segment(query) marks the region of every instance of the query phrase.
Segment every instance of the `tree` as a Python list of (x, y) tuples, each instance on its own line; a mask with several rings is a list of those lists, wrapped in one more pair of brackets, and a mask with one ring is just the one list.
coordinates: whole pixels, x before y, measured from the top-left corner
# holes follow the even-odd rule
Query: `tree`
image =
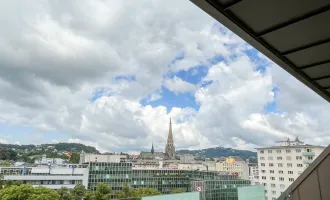
[(69, 189), (65, 187), (62, 187), (57, 191), (60, 196), (60, 200), (74, 200), (74, 198)]
[(0, 199), (3, 200), (50, 200), (48, 199), (55, 200), (59, 200), (59, 195), (53, 190), (43, 187), (35, 187), (35, 188), (31, 185), (27, 184), (23, 184), (19, 186), (15, 185), (0, 190)]
[(95, 192), (91, 191), (87, 191), (85, 195), (85, 200), (97, 200), (96, 197)]
[(34, 193), (27, 199), (30, 200), (59, 200), (60, 197), (58, 193), (55, 191), (51, 189), (45, 187), (39, 186), (34, 188)]
[(180, 193), (184, 193), (185, 191), (185, 189), (181, 188), (176, 188), (172, 190), (171, 193), (171, 194)]
[(6, 161), (2, 163), (1, 166), (8, 167), (10, 166), (10, 163)]
[(95, 195), (96, 199), (99, 200), (106, 200), (110, 199), (112, 191), (110, 187), (106, 184), (102, 183), (99, 183), (96, 188)]
[(0, 174), (0, 190), (4, 188), (3, 187), (5, 181), (3, 180), (4, 178), (3, 174)]
[(139, 188), (133, 189), (128, 187), (128, 185), (124, 185), (123, 190), (121, 192), (117, 193), (117, 197), (118, 199), (125, 198), (132, 198), (132, 197), (136, 199), (136, 200), (140, 200), (142, 196), (151, 196), (158, 195), (162, 194), (156, 189), (150, 188)]
[(70, 160), (72, 163), (77, 163), (78, 165), (80, 158), (80, 154), (76, 152), (73, 152), (71, 157)]
[(71, 192), (72, 196), (73, 194), (73, 199), (76, 200), (82, 200), (85, 196), (86, 190), (85, 186), (81, 184), (77, 184), (73, 189)]

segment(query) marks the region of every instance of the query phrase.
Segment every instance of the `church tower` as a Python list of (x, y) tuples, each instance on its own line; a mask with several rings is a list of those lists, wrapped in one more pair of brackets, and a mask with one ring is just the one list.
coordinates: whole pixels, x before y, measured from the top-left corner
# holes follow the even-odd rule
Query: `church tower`
[(154, 154), (154, 147), (152, 142), (152, 144), (151, 153)]
[(168, 159), (174, 159), (175, 157), (175, 150), (173, 138), (172, 132), (172, 128), (171, 117), (170, 119), (169, 130), (167, 142), (165, 149), (165, 158)]

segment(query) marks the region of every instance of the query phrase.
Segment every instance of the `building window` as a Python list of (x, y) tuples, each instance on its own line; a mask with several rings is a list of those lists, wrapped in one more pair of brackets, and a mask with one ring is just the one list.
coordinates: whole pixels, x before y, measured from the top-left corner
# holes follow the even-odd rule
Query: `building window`
[(275, 177), (270, 177), (271, 180), (275, 180)]
[(264, 157), (260, 157), (260, 160), (264, 160)]
[(291, 163), (287, 163), (287, 167), (292, 167), (292, 164)]
[(292, 150), (288, 149), (287, 148), (286, 153), (291, 153), (291, 151)]
[(293, 171), (288, 171), (288, 174), (293, 174)]
[(276, 191), (272, 191), (272, 194), (275, 195), (276, 193)]
[(266, 176), (262, 176), (262, 179), (265, 180), (266, 180)]
[(303, 164), (297, 164), (297, 167), (303, 167)]
[(281, 150), (276, 150), (277, 153), (281, 153)]
[(307, 149), (307, 152), (312, 152), (312, 149)]
[(308, 156), (307, 159), (309, 160), (313, 160), (313, 157), (312, 156)]
[(277, 160), (282, 160), (282, 157), (277, 157)]
[(265, 163), (261, 163), (261, 166), (265, 166)]
[(300, 153), (301, 151), (301, 149), (296, 149), (296, 153)]
[(262, 173), (266, 173), (266, 170), (261, 170)]
[(269, 155), (268, 160), (273, 160), (273, 158), (274, 157), (270, 156)]
[(274, 188), (277, 186), (275, 184), (271, 184), (271, 187)]
[(279, 181), (284, 181), (284, 178), (283, 177), (279, 177)]
[(272, 153), (272, 150), (268, 150), (268, 153)]
[(278, 167), (283, 167), (283, 164), (282, 163), (278, 163)]
[(289, 178), (289, 181), (292, 182), (294, 181), (294, 178)]
[(263, 183), (263, 184), (266, 188), (267, 184), (267, 183)]
[(274, 170), (270, 170), (270, 173), (274, 173)]
[(302, 156), (296, 156), (296, 160), (302, 160)]
[(286, 160), (291, 160), (291, 156), (286, 156)]
[(281, 170), (279, 170), (279, 174), (283, 174), (283, 171)]
[(280, 188), (283, 189), (285, 188), (285, 185), (284, 184), (280, 184)]
[(263, 154), (264, 152), (264, 150), (260, 150), (260, 153)]
[(273, 163), (269, 163), (269, 167), (273, 167), (275, 165)]

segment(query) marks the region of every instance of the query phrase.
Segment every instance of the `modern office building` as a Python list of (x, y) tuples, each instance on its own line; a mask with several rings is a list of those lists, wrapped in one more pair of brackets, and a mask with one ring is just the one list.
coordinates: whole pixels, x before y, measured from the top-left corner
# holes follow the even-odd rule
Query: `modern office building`
[(126, 184), (130, 185), (132, 181), (132, 165), (131, 163), (121, 162), (114, 163), (104, 162), (92, 162), (94, 163), (89, 163), (89, 172), (88, 185), (88, 189), (93, 190), (97, 189), (96, 188), (98, 183), (104, 183), (108, 185), (113, 189), (111, 190), (117, 191), (121, 190), (124, 185)]
[(66, 187), (70, 189), (74, 188), (78, 184), (83, 184), (87, 189), (88, 181), (88, 174), (89, 172), (88, 165), (47, 165), (49, 166), (25, 167), (27, 166), (17, 167), (0, 167), (0, 173), (4, 175), (4, 180), (21, 181), (26, 184), (30, 184), (34, 186), (44, 186), (51, 189), (58, 189), (62, 187), (62, 186)]
[(259, 148), (257, 149), (258, 159), (259, 183), (265, 186), (265, 190), (266, 200), (276, 200), (298, 177), (318, 156), (326, 147), (320, 146), (308, 145), (296, 138), (293, 142), (289, 140), (285, 141), (276, 142), (275, 146), (269, 147)]
[(132, 163), (90, 163), (89, 172), (89, 179), (88, 188), (94, 191), (98, 183), (106, 183), (111, 187), (113, 191), (119, 191), (126, 184), (133, 188), (155, 188), (163, 194), (169, 194), (175, 189), (183, 189), (187, 192), (194, 191), (198, 191), (200, 186), (203, 191), (203, 200), (211, 200), (216, 199), (231, 200), (229, 199), (237, 200), (238, 194), (237, 188), (245, 186), (250, 186), (251, 182), (248, 180), (241, 180), (239, 177), (227, 172), (223, 172), (190, 170), (168, 169), (144, 169), (132, 168)]
[[(247, 180), (238, 179), (237, 177), (229, 176), (225, 176), (220, 179), (216, 180), (191, 180), (191, 191), (200, 191), (201, 195), (201, 200), (264, 200), (264, 186), (251, 186), (251, 181)], [(239, 190), (239, 188), (243, 188), (244, 186), (245, 190)], [(250, 192), (254, 192), (254, 194), (248, 193), (248, 189)]]

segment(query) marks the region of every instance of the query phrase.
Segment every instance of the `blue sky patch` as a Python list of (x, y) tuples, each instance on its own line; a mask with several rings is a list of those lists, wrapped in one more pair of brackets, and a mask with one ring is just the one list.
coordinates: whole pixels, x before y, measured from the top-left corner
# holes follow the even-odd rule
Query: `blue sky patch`
[(283, 113), (283, 111), (279, 109), (277, 105), (276, 98), (279, 92), (279, 89), (276, 87), (275, 86), (272, 90), (272, 91), (274, 94), (274, 101), (268, 103), (264, 106), (264, 110), (266, 114), (269, 113), (281, 113), (279, 114)]
[(123, 80), (131, 82), (134, 81), (136, 81), (136, 76), (130, 75), (126, 75), (128, 76), (117, 76), (113, 79), (115, 79), (115, 81), (119, 81)]
[(28, 126), (18, 125), (10, 125), (8, 124), (0, 123), (0, 138), (4, 140), (8, 141), (8, 143), (13, 144), (18, 141), (21, 144), (36, 144), (53, 143), (55, 138), (58, 142), (59, 141), (67, 142), (69, 138), (68, 135), (55, 131), (47, 131), (33, 128)]
[(145, 106), (148, 105), (150, 105), (154, 107), (161, 106), (165, 106), (169, 111), (174, 107), (178, 107), (182, 108), (189, 107), (193, 108), (196, 110), (200, 109), (198, 104), (196, 104), (194, 94), (189, 93), (181, 94), (176, 94), (164, 87), (162, 87), (161, 93), (162, 97), (161, 99), (151, 102), (147, 102), (148, 98), (146, 98), (140, 101), (141, 104)]

